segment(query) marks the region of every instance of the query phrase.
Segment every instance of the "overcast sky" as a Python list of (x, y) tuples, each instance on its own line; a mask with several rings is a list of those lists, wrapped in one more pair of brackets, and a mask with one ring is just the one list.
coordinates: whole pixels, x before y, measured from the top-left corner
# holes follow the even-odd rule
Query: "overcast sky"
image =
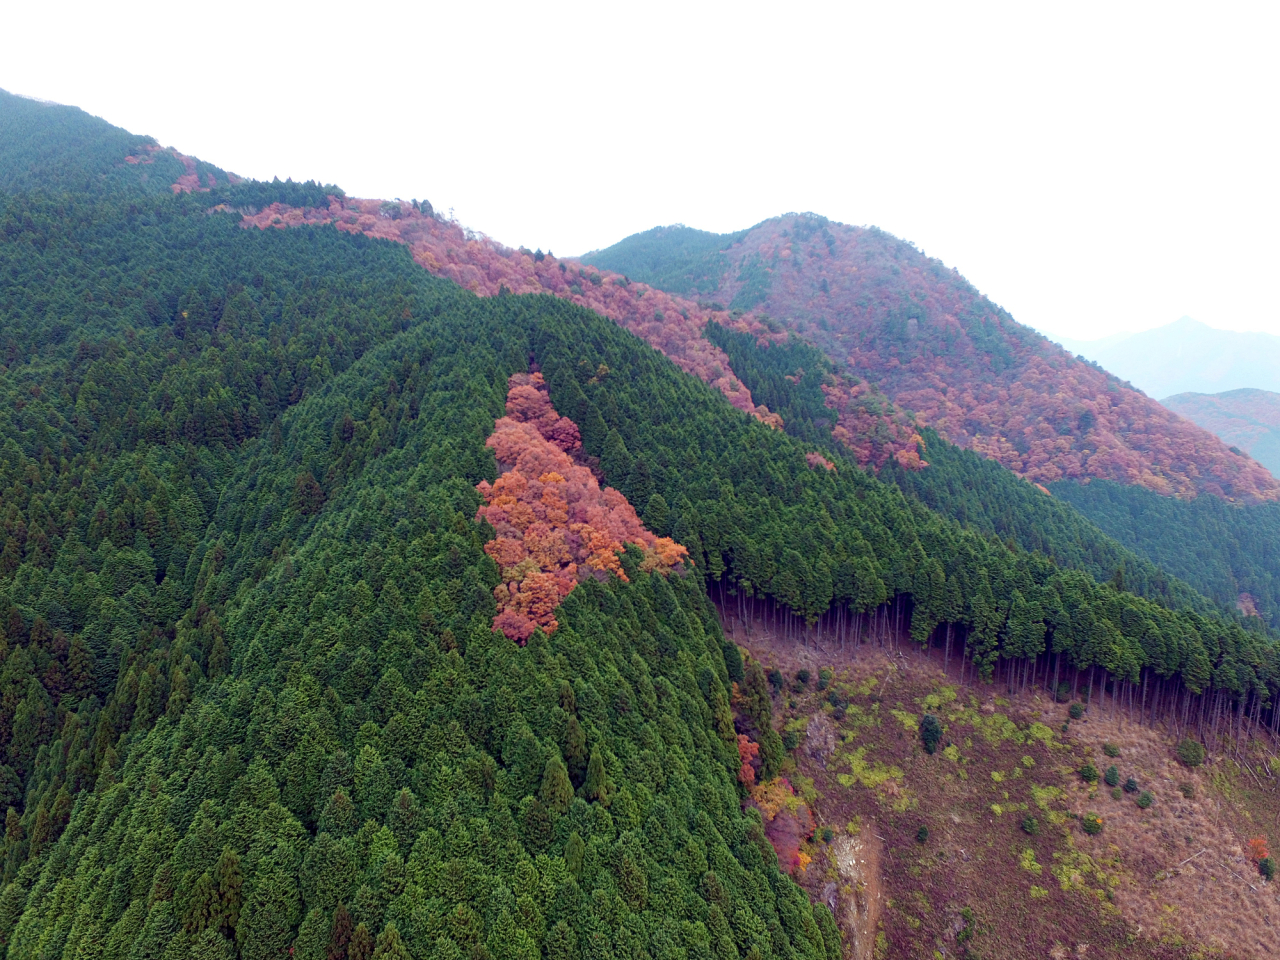
[(956, 268), (1019, 320), (1050, 333), (1086, 339), (1162, 325), (1186, 314), (1220, 328), (1280, 332), (1275, 273), (1280, 258), (1277, 118), (1280, 20), (1271, 4), (803, 4), (382, 3), (154, 2), (6, 4), (0, 88), (74, 105), (245, 176), (333, 181), (355, 196), (422, 198), (502, 242), (576, 255), (656, 225), (678, 222), (723, 233), (783, 212), (811, 210), (846, 223), (879, 225)]

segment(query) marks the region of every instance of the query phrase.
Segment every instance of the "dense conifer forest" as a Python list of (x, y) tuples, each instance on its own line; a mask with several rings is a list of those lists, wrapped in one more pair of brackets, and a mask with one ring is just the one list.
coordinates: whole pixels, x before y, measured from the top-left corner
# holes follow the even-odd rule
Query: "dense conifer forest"
[(1258, 615), (1271, 625), (1280, 624), (1280, 505), (1267, 504), (1245, 507), (1228, 504), (1217, 498), (1199, 498), (1190, 502), (1173, 501), (1125, 485), (1096, 481), (1087, 485), (1055, 484), (1052, 492), (1081, 511), (1117, 540), (1161, 565), (1165, 569), (1196, 584), (1205, 594), (1227, 604)]
[[(772, 314), (775, 343), (795, 331), (820, 348), (831, 365), (851, 377), (873, 381), (876, 391), (916, 415), (938, 435), (1043, 484), (1131, 551), (1189, 583), (1219, 604), (1254, 609), (1274, 626), (1276, 609), (1268, 572), (1274, 566), (1267, 539), (1273, 529), (1272, 484), (1258, 465), (1224, 443), (1209, 443), (1130, 386), (1019, 325), (942, 264), (881, 230), (846, 227), (803, 213), (769, 220), (744, 233), (716, 235), (683, 227), (655, 228), (583, 257), (587, 262), (659, 285), (682, 284), (685, 274), (699, 276), (701, 296)], [(1023, 495), (1000, 496), (981, 504), (969, 493), (949, 508), (922, 488), (941, 481), (923, 476), (906, 479), (932, 505), (1003, 535), (1022, 525), (1023, 543), (1039, 546), (1045, 537), (1018, 520), (1035, 510)], [(974, 460), (947, 457), (955, 493), (955, 470), (982, 471)], [(1096, 560), (1115, 566), (1115, 551), (1087, 547)], [(768, 263), (743, 256), (757, 246), (774, 251)], [(1139, 585), (1148, 577), (1130, 560), (1126, 565)], [(763, 391), (754, 398), (772, 409), (779, 402)], [(797, 358), (797, 367), (772, 373), (792, 377), (808, 358)], [(755, 379), (733, 366), (755, 394)], [(1195, 480), (1176, 477), (1195, 463)], [(1091, 492), (1081, 482), (1107, 480)], [(1121, 511), (1114, 508), (1118, 497), (1132, 502)], [(1133, 526), (1142, 515), (1160, 521)], [(1223, 498), (1243, 509), (1224, 509)]]
[[(770, 345), (709, 323), (707, 336), (789, 425), (779, 431), (608, 318), (546, 293), (483, 297), (420, 269), (407, 246), (324, 225), (288, 230), (243, 230), (239, 207), (312, 206), (336, 187), (245, 183), (79, 113), (3, 98), (0, 124), (39, 149), (0, 153), (0, 805), (6, 812), (0, 895), (0, 956), (267, 958), (809, 958), (842, 956), (836, 920), (786, 875), (748, 788), (774, 781), (786, 758), (764, 670), (724, 638), (718, 610), (751, 608), (796, 643), (857, 644), (875, 630), (961, 660), (970, 678), (1002, 678), (1011, 688), (1088, 681), (1089, 696), (1180, 724), (1276, 726), (1280, 663), (1272, 635), (1227, 613), (1022, 480), (926, 434), (937, 468), (864, 471), (824, 421), (819, 377), (794, 374), (803, 343)], [(1008, 504), (966, 494), (978, 486)]]

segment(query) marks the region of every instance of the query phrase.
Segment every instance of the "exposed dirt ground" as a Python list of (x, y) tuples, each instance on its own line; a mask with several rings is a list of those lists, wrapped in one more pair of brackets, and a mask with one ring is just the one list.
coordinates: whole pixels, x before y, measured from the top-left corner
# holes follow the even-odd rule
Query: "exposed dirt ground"
[[(814, 859), (797, 878), (815, 900), (831, 906), (845, 934), (846, 956), (857, 958), (1010, 957), (1270, 957), (1280, 950), (1280, 884), (1265, 883), (1245, 851), (1248, 838), (1262, 834), (1280, 845), (1280, 784), (1222, 758), (1193, 771), (1178, 763), (1167, 731), (1094, 711), (1068, 725), (1067, 703), (1055, 703), (1042, 691), (1010, 697), (1002, 684), (958, 685), (956, 655), (948, 678), (939, 656), (873, 645), (814, 648), (778, 638), (759, 620), (748, 625), (726, 616), (725, 632), (765, 666), (783, 674), (784, 684), (774, 697), (777, 722), (797, 745), (786, 772), (813, 809), (819, 827), (808, 852)], [(1088, 761), (1102, 774), (1114, 764), (1122, 786), (1131, 776), (1140, 788), (1114, 798), (1110, 785), (1086, 783), (1077, 772)], [(942, 721), (944, 733), (936, 754), (925, 753), (919, 733), (920, 718), (929, 711)], [(1101, 817), (1102, 831), (1091, 837), (1083, 829), (1086, 814)], [(1145, 790), (1154, 800), (1146, 810), (1135, 801)], [(807, 685), (796, 682), (800, 670), (810, 672)]]

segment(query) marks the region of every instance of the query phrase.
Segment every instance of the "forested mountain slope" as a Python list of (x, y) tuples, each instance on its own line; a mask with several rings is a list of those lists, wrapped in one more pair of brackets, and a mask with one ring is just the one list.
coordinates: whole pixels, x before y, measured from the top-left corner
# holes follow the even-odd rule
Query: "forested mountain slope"
[[(1018, 322), (979, 293), (958, 274), (883, 231), (842, 225), (812, 214), (790, 214), (725, 237), (714, 258), (702, 251), (687, 253), (682, 229), (657, 228), (585, 257), (589, 263), (647, 281), (697, 274), (699, 295), (743, 311), (761, 311), (822, 347), (834, 361), (873, 381), (888, 397), (955, 444), (975, 450), (1039, 483), (1099, 477), (1184, 497), (1206, 492), (1248, 501), (1280, 497), (1280, 486), (1263, 468), (1100, 369), (1076, 358)], [(664, 244), (672, 249), (665, 257), (654, 252)]]
[[(730, 315), (721, 304), (664, 294), (616, 273), (594, 271), (540, 252), (510, 249), (437, 217), (427, 203), (383, 202), (336, 197), (323, 207), (276, 203), (244, 217), (243, 225), (279, 229), (332, 224), (342, 231), (386, 238), (409, 246), (417, 263), (482, 295), (544, 290), (609, 316), (724, 393), (734, 405), (813, 443), (837, 441), (833, 454), (850, 454), (860, 465), (891, 466), (900, 482), (932, 507), (984, 531), (1012, 538), (1025, 549), (1040, 550), (1105, 582), (1125, 566), (1131, 589), (1176, 605), (1206, 610), (1213, 606), (1146, 560), (1103, 534), (1068, 506), (1044, 501), (977, 462), (944, 454), (932, 473), (921, 471), (919, 428), (870, 383), (801, 346), (787, 346), (787, 335), (774, 320), (749, 313)], [(686, 268), (706, 280), (702, 265), (721, 256), (708, 239), (718, 235), (670, 227), (643, 249), (649, 267), (659, 277)], [(791, 363), (762, 379), (744, 352), (729, 352), (721, 334), (703, 334), (724, 324), (739, 338), (749, 334), (747, 353), (756, 354), (752, 341), (785, 349), (772, 354), (767, 364)], [(1237, 595), (1223, 596), (1220, 584), (1193, 568), (1184, 571), (1200, 590), (1231, 607)], [(673, 252), (664, 244), (674, 234)], [(672, 280), (681, 291), (689, 285)]]
[(1225, 442), (1246, 452), (1273, 473), (1280, 473), (1280, 394), (1261, 389), (1246, 388), (1214, 394), (1183, 393), (1163, 399), (1162, 404), (1180, 415), (1215, 433)]
[[(436, 275), (448, 278), (481, 295), (546, 292), (582, 305), (611, 318), (668, 356), (680, 367), (718, 388), (735, 406), (778, 428), (783, 421), (764, 404), (757, 404), (722, 352), (702, 334), (710, 318), (730, 319), (723, 305), (669, 293), (612, 272), (586, 269), (577, 262), (526, 249), (511, 249), (437, 216), (428, 203), (389, 202), (332, 197), (325, 206), (297, 206), (297, 201), (274, 203), (244, 216), (243, 226), (280, 229), (331, 224), (344, 231), (393, 240), (409, 246), (417, 263)], [(878, 467), (890, 459), (916, 464), (918, 433), (912, 421), (863, 380), (843, 391), (839, 399), (841, 420), (852, 428), (846, 441), (860, 464)], [(777, 325), (748, 315), (735, 317), (736, 326), (765, 336), (777, 333)]]
[[(1165, 570), (1105, 534), (1069, 504), (1051, 496), (1047, 489), (1026, 482), (988, 459), (944, 441), (935, 431), (925, 428), (921, 443), (929, 464), (924, 470), (909, 470), (892, 463), (879, 474), (936, 511), (982, 534), (1001, 538), (1014, 548), (1042, 552), (1064, 567), (1084, 570), (1101, 583), (1121, 578), (1129, 590), (1172, 606), (1211, 612), (1215, 607), (1186, 583), (1173, 579)], [(837, 460), (848, 451), (844, 444), (830, 442), (835, 438), (826, 401), (831, 380), (836, 379), (831, 363), (817, 348), (793, 335), (785, 342), (760, 341), (750, 334), (713, 324), (708, 327), (708, 337), (723, 348), (752, 391), (784, 416), (787, 432), (821, 448)], [(790, 375), (794, 370), (805, 370), (803, 378)]]
[(150, 137), (138, 136), (77, 108), (22, 97), (0, 90), (0, 190), (66, 190), (90, 192), (117, 189), (170, 193), (179, 182), (188, 188), (227, 184), (232, 178), (223, 170), (162, 148)]
[[(728, 676), (714, 616), (694, 577), (655, 595), (647, 575), (581, 587), (561, 609), (554, 640), (520, 648), (491, 630), (497, 569), (483, 551), (476, 482), (496, 474), (484, 442), (501, 410), (508, 376), (528, 364), (523, 323), (538, 301), (481, 301), (417, 269), (400, 248), (334, 232), (252, 233), (180, 196), (144, 205), (80, 199), (73, 216), (54, 216), (68, 199), (7, 198), (38, 230), (5, 230), (5, 334), (45, 348), (4, 370), (6, 568), (0, 579), (7, 822), (0, 936), (8, 957), (29, 957), (56, 944), (71, 955), (278, 956), (367, 955), (370, 947), (428, 957), (484, 948), (492, 956), (615, 952), (669, 942), (835, 957), (802, 894), (765, 862), (736, 796), (737, 753), (726, 717)], [(75, 293), (83, 311), (64, 317), (36, 296), (47, 282)], [(124, 243), (120, 272), (89, 271), (85, 263), (108, 262)], [(693, 857), (674, 873), (653, 852)], [(663, 653), (638, 660), (657, 629)]]
[[(1280, 670), (1274, 639), (1141, 570), (1143, 597), (1087, 573), (1113, 554), (1046, 556), (965, 527), (845, 459), (833, 426), (809, 415), (824, 383), (777, 395), (795, 424), (787, 434), (729, 373), (698, 365), (738, 349), (701, 315), (659, 294), (536, 255), (505, 255), (476, 238), (476, 255), (438, 264), (439, 272), (474, 270), (483, 297), (416, 265), (450, 237), (422, 204), (367, 207), (317, 184), (210, 182), (199, 165), (159, 191), (126, 159), (161, 155), (105, 136), (86, 154), (74, 123), (48, 133), (49, 181), (26, 159), (21, 188), (0, 193), (0, 794), (6, 813), (0, 895), (2, 958), (463, 958), (730, 957), (836, 960), (843, 936), (825, 902), (812, 904), (784, 872), (760, 811), (799, 799), (778, 776), (787, 760), (762, 669), (724, 639), (713, 601), (765, 608), (789, 639), (840, 635), (867, 621), (964, 660), (970, 677), (1053, 681), (1083, 672), (1104, 697), (1136, 703), (1141, 715), (1275, 727)], [(88, 156), (106, 176), (82, 184), (61, 174)], [(682, 329), (673, 352), (688, 374), (645, 341)], [(421, 236), (376, 237), (384, 225), (408, 221)], [(752, 349), (779, 333), (746, 319)], [(261, 231), (278, 215), (311, 227)]]
[(1189, 503), (1160, 497), (1147, 491), (1105, 481), (1096, 481), (1086, 485), (1063, 483), (1052, 485), (1053, 494), (1076, 507), (1113, 538), (1154, 561), (1175, 576), (1184, 577), (1221, 603), (1237, 605), (1243, 613), (1258, 613), (1272, 626), (1280, 622), (1280, 505), (1269, 503), (1243, 508), (1227, 504), (1217, 498), (1199, 498)]
[(680, 225), (652, 229), (628, 238), (606, 251), (593, 251), (579, 258), (584, 262), (625, 274), (661, 289), (687, 296), (700, 296), (714, 292), (720, 287), (722, 275), (731, 267), (726, 249), (745, 238), (750, 231), (721, 235)]

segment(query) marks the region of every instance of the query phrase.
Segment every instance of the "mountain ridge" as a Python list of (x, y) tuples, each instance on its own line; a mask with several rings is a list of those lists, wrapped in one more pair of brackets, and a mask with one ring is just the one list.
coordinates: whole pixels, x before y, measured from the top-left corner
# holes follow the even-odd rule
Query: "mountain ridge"
[[(728, 235), (720, 253), (734, 265), (701, 284), (703, 294), (739, 310), (760, 312), (817, 344), (836, 362), (869, 379), (890, 399), (953, 442), (978, 451), (1030, 479), (1047, 484), (1066, 478), (1100, 477), (1143, 486), (1165, 495), (1192, 496), (1202, 492), (1251, 501), (1280, 497), (1280, 486), (1264, 469), (1095, 366), (1076, 359), (981, 296), (955, 271), (877, 228), (850, 227), (813, 214), (790, 214), (758, 223), (743, 235)], [(592, 262), (616, 271), (647, 275), (633, 250), (650, 246), (668, 228), (656, 228), (591, 255)], [(676, 270), (674, 257), (662, 269)]]
[(1218, 329), (1185, 316), (1175, 322), (1149, 330), (1105, 338), (1100, 341), (1071, 341), (1068, 348), (1103, 366), (1153, 397), (1165, 397), (1185, 393), (1213, 394), (1231, 390), (1250, 388), (1280, 392), (1280, 337), (1265, 333)]

